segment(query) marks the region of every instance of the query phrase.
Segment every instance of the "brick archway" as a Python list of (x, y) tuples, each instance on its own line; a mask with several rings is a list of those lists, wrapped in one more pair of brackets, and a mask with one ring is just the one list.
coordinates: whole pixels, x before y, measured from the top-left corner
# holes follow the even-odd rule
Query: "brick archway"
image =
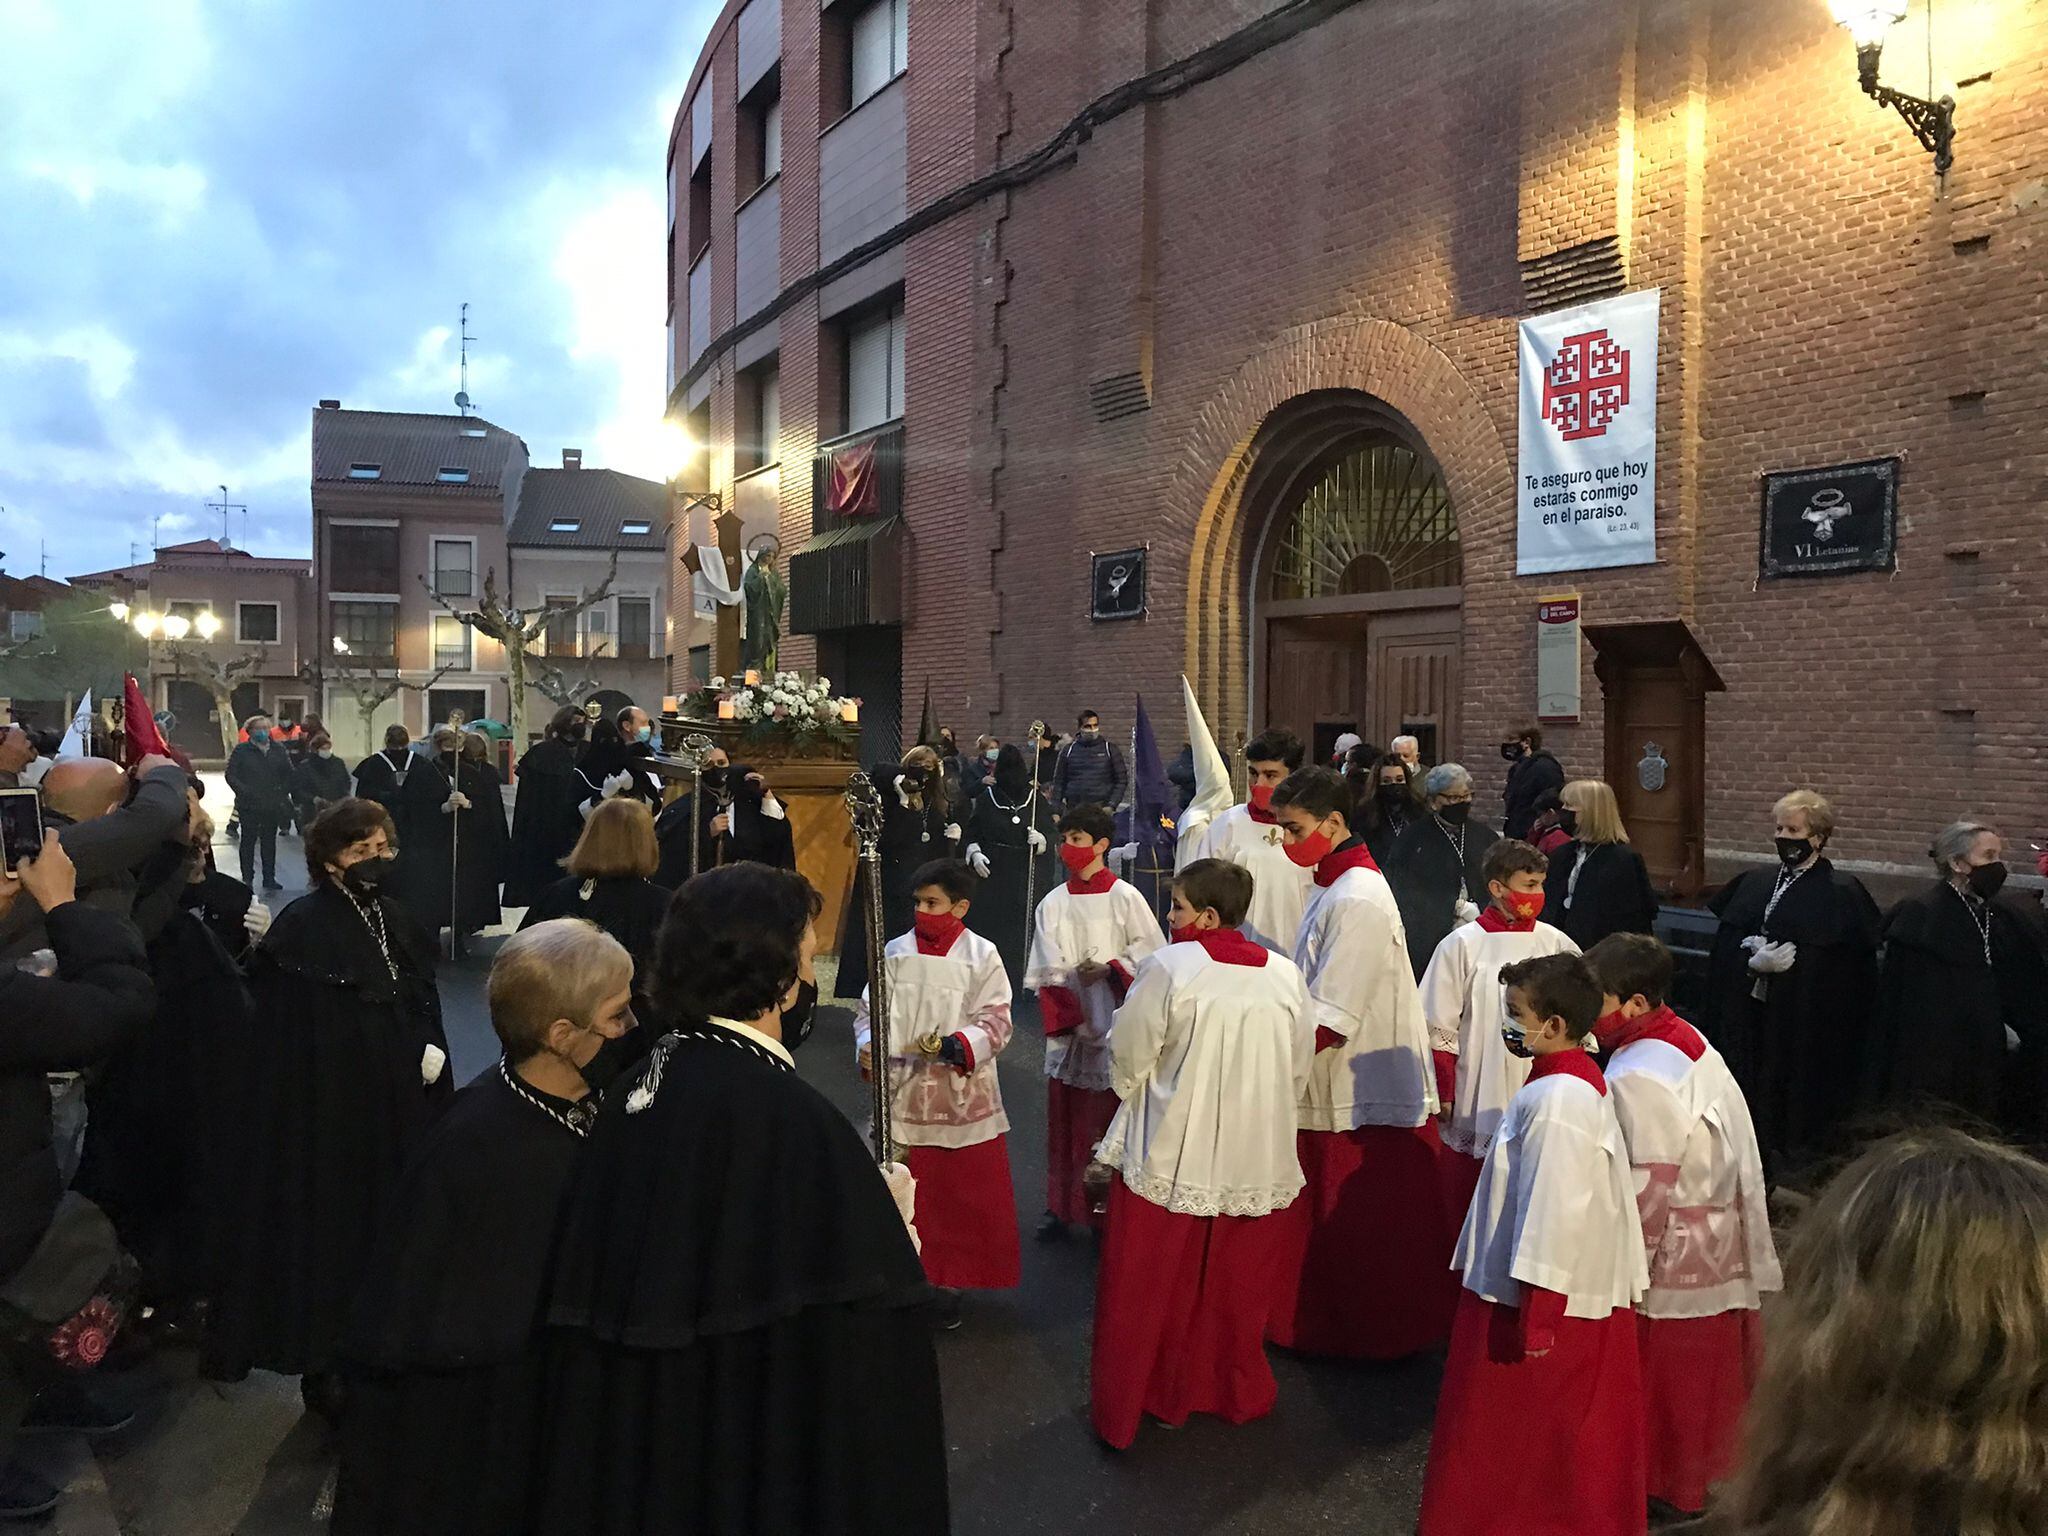
[[(1205, 405), (1181, 445), (1171, 497), (1172, 506), (1194, 510), (1185, 616), (1184, 668), (1220, 741), (1246, 721), (1252, 643), (1251, 574), (1268, 507), (1251, 507), (1246, 491), (1260, 460), (1262, 427), (1300, 398), (1331, 390), (1370, 395), (1411, 428), (1439, 463), (1466, 550), (1513, 537), (1513, 484), (1509, 454), (1477, 391), (1444, 353), (1408, 327), (1382, 319), (1345, 317), (1306, 323), (1284, 333), (1247, 361)], [(1467, 601), (1473, 584), (1468, 560)]]

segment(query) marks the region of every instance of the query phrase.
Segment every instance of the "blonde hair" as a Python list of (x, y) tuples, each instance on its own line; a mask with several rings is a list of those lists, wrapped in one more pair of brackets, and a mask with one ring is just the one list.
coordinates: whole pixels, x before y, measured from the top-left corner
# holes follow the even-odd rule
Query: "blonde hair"
[(604, 800), (591, 811), (571, 852), (560, 863), (571, 875), (584, 879), (623, 876), (651, 877), (659, 867), (660, 857), (652, 813), (640, 799), (620, 796)]
[(623, 945), (586, 918), (560, 918), (540, 922), (513, 935), (500, 949), (489, 972), (487, 990), (491, 1022), (508, 1060), (516, 1064), (541, 1050), (548, 1027), (559, 1018), (587, 1022), (601, 1001), (631, 986), (634, 975), (633, 959)]
[(1601, 779), (1573, 781), (1564, 786), (1559, 802), (1577, 812), (1577, 838), (1582, 844), (1597, 845), (1630, 842), (1619, 810), (1618, 801), (1612, 787)]
[(2048, 1529), (2048, 1168), (2024, 1155), (1953, 1130), (1923, 1130), (1897, 1135), (1870, 1148), (1831, 1184), (1794, 1232), (1785, 1293), (1771, 1318), (1766, 1367), (1749, 1409), (1743, 1463), (1722, 1498), (1722, 1536), (2030, 1536)]
[(903, 769), (915, 766), (924, 768), (928, 774), (924, 790), (909, 795), (912, 807), (921, 810), (928, 805), (942, 814), (947, 810), (947, 796), (943, 766), (935, 750), (920, 743), (904, 753), (900, 765)]
[(1792, 812), (1804, 813), (1810, 834), (1826, 839), (1832, 835), (1836, 825), (1835, 812), (1831, 802), (1817, 792), (1807, 789), (1799, 789), (1785, 795), (1774, 805), (1774, 818), (1782, 819)]

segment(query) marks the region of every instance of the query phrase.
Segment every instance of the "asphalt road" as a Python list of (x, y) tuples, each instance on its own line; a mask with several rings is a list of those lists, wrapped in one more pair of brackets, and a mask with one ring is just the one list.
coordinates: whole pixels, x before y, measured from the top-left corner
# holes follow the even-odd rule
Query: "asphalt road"
[[(1030, 1239), (1044, 1187), (1042, 1043), (1028, 1006), (1001, 1069), (1024, 1246), (1023, 1284), (1017, 1291), (970, 1296), (962, 1329), (939, 1337), (958, 1536), (1132, 1536), (1339, 1531), (1364, 1536), (1412, 1531), (1438, 1375), (1435, 1358), (1379, 1370), (1275, 1356), (1281, 1398), (1269, 1419), (1237, 1429), (1200, 1418), (1176, 1433), (1148, 1427), (1128, 1453), (1102, 1449), (1086, 1423), (1087, 1374), (1094, 1265), (1091, 1241), (1041, 1245)], [(75, 1441), (38, 1441), (34, 1454), (73, 1491), (49, 1531), (64, 1536), (308, 1536), (325, 1528), (321, 1504), (333, 1463), (318, 1424), (302, 1420), (295, 1381), (262, 1375), (227, 1388), (195, 1379), (190, 1351), (169, 1350), (102, 1385), (138, 1411), (134, 1427), (91, 1448)], [(483, 979), (500, 937), (485, 935), (470, 957), (443, 965), (442, 991), (455, 1070), (465, 1081), (497, 1059), (483, 1003)], [(798, 1058), (804, 1077), (862, 1121), (864, 1091), (853, 1068), (850, 1014), (829, 1008)], [(306, 884), (296, 839), (279, 846), (287, 901)], [(220, 862), (232, 870), (235, 850), (223, 842)]]

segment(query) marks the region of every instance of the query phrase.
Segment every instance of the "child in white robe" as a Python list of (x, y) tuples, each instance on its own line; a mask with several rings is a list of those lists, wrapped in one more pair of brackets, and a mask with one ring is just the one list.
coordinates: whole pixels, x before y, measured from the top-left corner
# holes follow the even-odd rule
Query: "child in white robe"
[(1291, 955), (1312, 885), (1311, 871), (1290, 859), (1271, 802), (1274, 791), (1304, 761), (1305, 749), (1293, 732), (1269, 727), (1244, 748), (1249, 780), (1248, 803), (1231, 807), (1190, 840), (1183, 866), (1201, 858), (1221, 859), (1244, 867), (1254, 876), (1254, 889), (1245, 924), (1247, 931), (1278, 953)]
[(1144, 1412), (1174, 1427), (1200, 1411), (1240, 1424), (1270, 1412), (1278, 1392), (1264, 1349), (1273, 1267), (1284, 1232), (1274, 1214), (1294, 1202), (1304, 1182), (1295, 1151), (1295, 1104), (1314, 1055), (1309, 998), (1298, 968), (1239, 930), (1254, 892), (1252, 874), (1235, 864), (1209, 858), (1191, 863), (1173, 882), (1173, 942), (1143, 962), (1113, 1029), (1114, 1081), (1121, 1104), (1099, 1148), (1098, 1160), (1114, 1171), (1096, 1295), (1091, 1398), (1096, 1433), (1119, 1450), (1132, 1444)]

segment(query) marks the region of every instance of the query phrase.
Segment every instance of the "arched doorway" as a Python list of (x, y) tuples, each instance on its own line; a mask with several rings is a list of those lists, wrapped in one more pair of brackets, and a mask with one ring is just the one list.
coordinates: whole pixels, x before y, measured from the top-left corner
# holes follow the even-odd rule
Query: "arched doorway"
[(1255, 719), (1295, 730), (1320, 761), (1347, 730), (1380, 745), (1401, 733), (1417, 735), (1425, 761), (1445, 761), (1457, 753), (1463, 577), (1459, 530), (1442, 471), (1420, 436), (1402, 416), (1368, 394), (1331, 389), (1295, 398), (1274, 411), (1253, 438), (1244, 485), (1245, 524), (1255, 544), (1247, 560)]

